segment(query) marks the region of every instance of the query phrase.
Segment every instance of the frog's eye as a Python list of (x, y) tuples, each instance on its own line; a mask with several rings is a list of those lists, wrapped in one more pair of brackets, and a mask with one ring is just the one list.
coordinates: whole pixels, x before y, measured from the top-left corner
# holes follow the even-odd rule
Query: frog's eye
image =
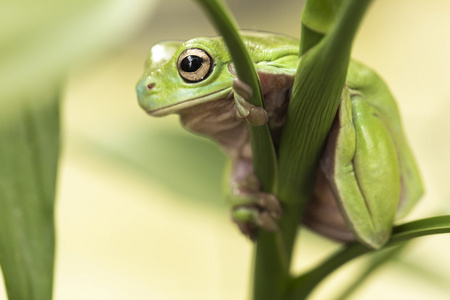
[(201, 81), (207, 78), (211, 74), (213, 64), (211, 59), (207, 52), (201, 49), (195, 48), (191, 48), (193, 49), (188, 49), (182, 52), (178, 59), (177, 64), (178, 71), (180, 75), (185, 81), (194, 83)]

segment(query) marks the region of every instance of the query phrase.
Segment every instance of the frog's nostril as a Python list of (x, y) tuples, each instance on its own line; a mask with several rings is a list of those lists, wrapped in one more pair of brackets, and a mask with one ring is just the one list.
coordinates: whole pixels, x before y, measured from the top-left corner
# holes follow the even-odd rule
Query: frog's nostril
[(156, 84), (154, 83), (148, 83), (150, 84), (146, 84), (148, 85), (146, 86), (148, 90), (150, 90), (154, 88)]

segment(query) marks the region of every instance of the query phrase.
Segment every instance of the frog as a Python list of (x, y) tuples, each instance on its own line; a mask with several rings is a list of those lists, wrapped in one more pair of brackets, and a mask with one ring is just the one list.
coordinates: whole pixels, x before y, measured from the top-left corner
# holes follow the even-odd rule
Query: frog
[[(248, 102), (252, 95), (252, 89), (237, 77), (231, 56), (222, 37), (197, 37), (184, 42), (170, 41), (158, 43), (152, 47), (144, 68), (144, 72), (136, 86), (139, 104), (149, 116), (159, 117), (178, 113), (182, 125), (189, 131), (209, 138), (217, 142), (229, 158), (226, 174), (225, 194), (230, 207), (232, 219), (244, 235), (254, 239), (259, 230), (276, 231), (283, 209), (281, 202), (275, 195), (261, 190), (261, 186), (257, 177), (254, 173), (248, 124), (255, 126), (268, 126), (276, 150), (279, 146), (290, 100), (296, 72), (300, 60), (298, 40), (284, 35), (257, 31), (240, 31), (241, 37), (252, 59), (260, 81), (264, 107), (254, 106)], [(380, 248), (389, 240), (394, 222), (405, 216), (414, 206), (423, 194), (423, 186), (419, 171), (402, 126), (398, 106), (386, 84), (376, 72), (356, 60), (351, 60), (336, 116), (328, 136), (316, 176), (312, 194), (301, 222), (315, 232), (340, 242), (358, 241), (371, 248)]]

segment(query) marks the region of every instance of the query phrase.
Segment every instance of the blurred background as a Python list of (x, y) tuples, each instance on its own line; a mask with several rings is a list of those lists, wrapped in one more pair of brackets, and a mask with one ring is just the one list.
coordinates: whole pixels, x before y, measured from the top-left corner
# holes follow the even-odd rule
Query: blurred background
[[(39, 10), (11, 5), (15, 10), (2, 23), (20, 17), (32, 24), (41, 15), (43, 21), (34, 40), (26, 40), (37, 48), (20, 47), (27, 68), (26, 62), (47, 63), (48, 72), (39, 74), (40, 79), (65, 72), (62, 108), (63, 145), (59, 171), (56, 224), (58, 237), (54, 295), (56, 300), (113, 299), (246, 299), (249, 291), (253, 247), (231, 223), (221, 192), (222, 170), (226, 159), (218, 147), (208, 140), (188, 133), (182, 129), (176, 116), (157, 119), (148, 116), (138, 107), (134, 87), (141, 74), (148, 51), (155, 42), (216, 34), (194, 1), (167, 0), (161, 1), (126, 0), (105, 1), (62, 1), (59, 6), (50, 1), (41, 0), (34, 3)], [(450, 212), (450, 188), (448, 170), (450, 163), (450, 117), (450, 2), (445, 0), (380, 0), (374, 1), (359, 31), (352, 56), (376, 69), (388, 83), (399, 103), (406, 131), (424, 177), (427, 194), (407, 219), (412, 219)], [(350, 299), (450, 299), (450, 235), (415, 239), (402, 255), (383, 266)], [(228, 0), (229, 4), (241, 28), (276, 32), (295, 37), (299, 36), (302, 1), (284, 0)], [(301, 234), (293, 268), (298, 271), (312, 267), (340, 246), (305, 230)], [(329, 278), (314, 295), (313, 299), (330, 299), (358, 274), (367, 261), (366, 257), (352, 262)], [(16, 26), (5, 31), (12, 35), (23, 32)], [(6, 299), (4, 289), (0, 286), (0, 299)]]

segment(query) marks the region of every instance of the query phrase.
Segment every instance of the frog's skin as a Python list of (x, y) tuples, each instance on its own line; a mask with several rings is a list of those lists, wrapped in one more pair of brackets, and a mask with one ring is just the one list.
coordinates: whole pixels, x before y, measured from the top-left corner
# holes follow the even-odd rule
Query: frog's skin
[[(277, 147), (285, 117), (298, 61), (299, 41), (281, 35), (246, 31), (241, 34), (253, 60), (260, 79), (265, 106), (265, 111), (252, 106), (244, 100), (252, 93), (248, 86), (236, 79), (230, 56), (221, 38), (197, 38), (184, 42), (166, 42), (155, 45), (152, 49), (143, 74), (137, 86), (139, 104), (151, 116), (161, 116), (174, 113), (180, 114), (182, 124), (189, 130), (209, 137), (217, 141), (231, 159), (227, 194), (232, 207), (232, 217), (245, 235), (254, 236), (257, 227), (273, 230), (277, 228), (276, 220), (281, 212), (279, 202), (273, 195), (260, 192), (258, 182), (253, 172), (250, 138), (246, 120), (257, 125), (268, 123), (274, 142)], [(420, 176), (403, 132), (396, 103), (385, 84), (373, 71), (359, 63), (351, 61), (338, 113), (330, 133), (318, 173), (313, 195), (304, 218), (304, 223), (317, 232), (340, 241), (350, 241), (356, 239), (371, 247), (379, 248), (388, 240), (394, 220), (403, 216), (410, 210), (423, 193)]]

